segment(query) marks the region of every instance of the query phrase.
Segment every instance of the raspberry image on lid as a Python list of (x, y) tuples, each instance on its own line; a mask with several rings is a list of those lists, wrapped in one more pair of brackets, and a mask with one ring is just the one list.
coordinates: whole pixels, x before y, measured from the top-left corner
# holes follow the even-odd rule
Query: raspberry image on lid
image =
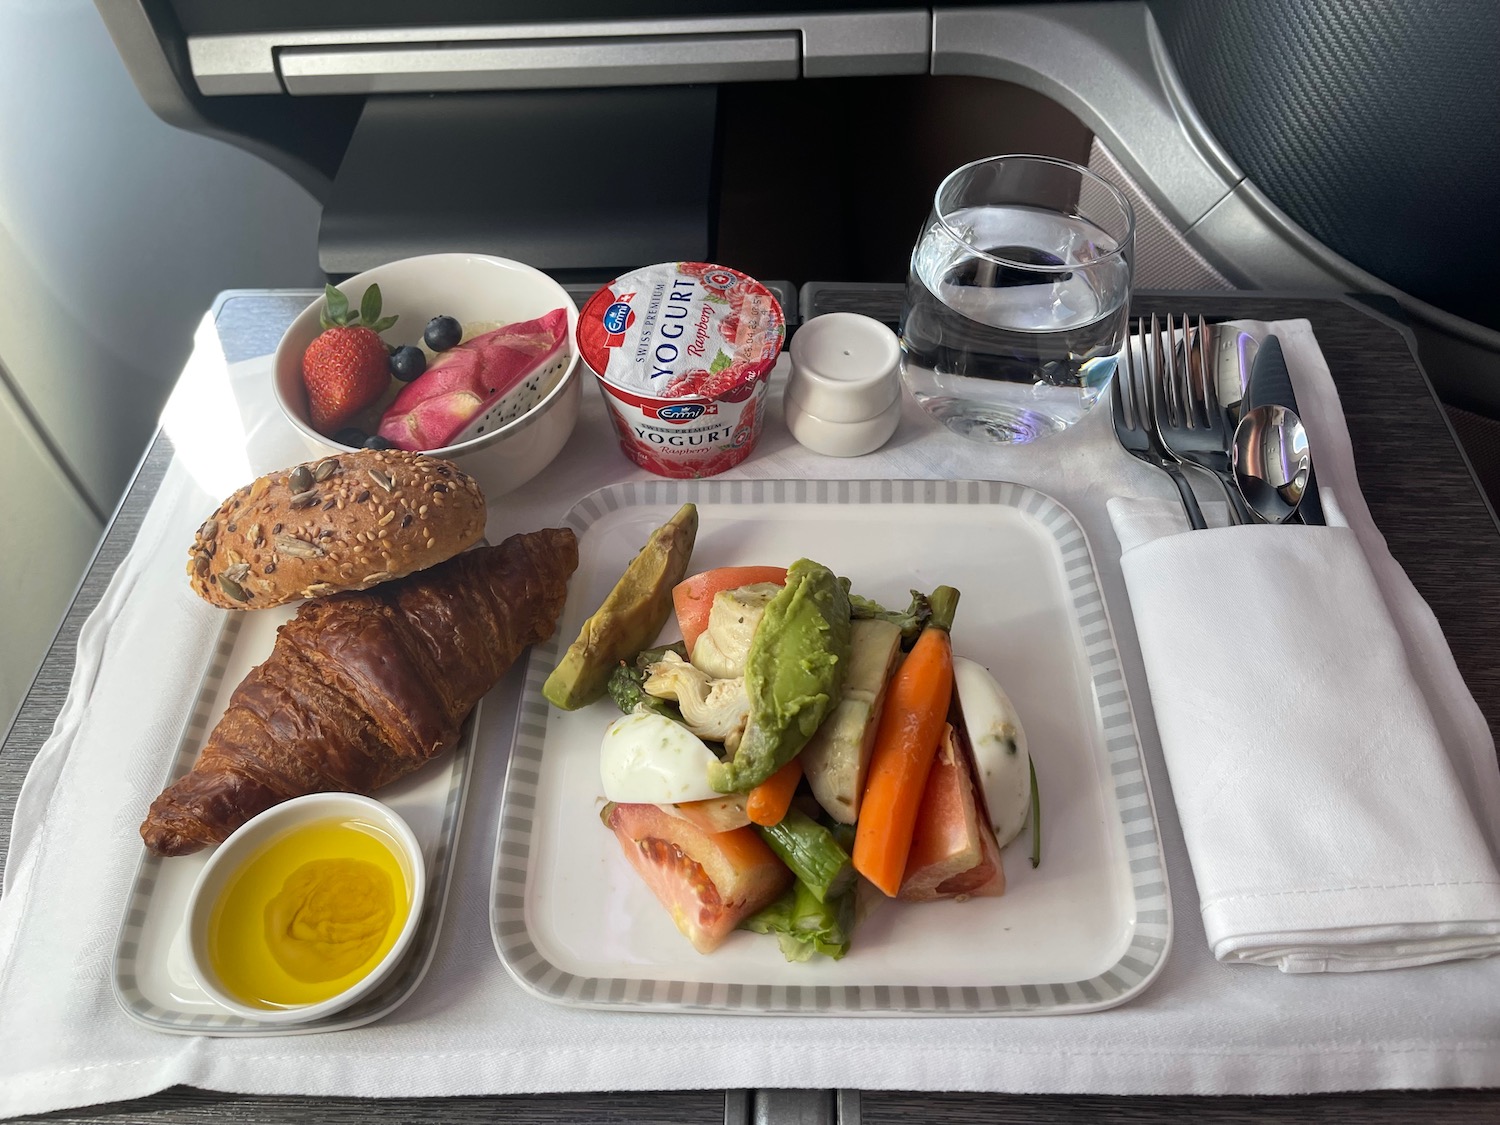
[(581, 311), (578, 332), (581, 355), (598, 376), (624, 389), (670, 398), (693, 397), (720, 398), (767, 371), (781, 351), (785, 321), (778, 301), (765, 286), (735, 269), (707, 263), (666, 263), (627, 273), (595, 294)]
[(593, 295), (580, 313), (577, 332), (580, 355), (596, 376), (626, 456), (652, 471), (671, 477), (704, 477), (731, 467), (749, 455), (758, 436), (770, 373), (780, 353), (785, 331), (784, 313), (774, 295), (764, 285), (737, 270), (716, 263), (662, 263), (627, 273)]

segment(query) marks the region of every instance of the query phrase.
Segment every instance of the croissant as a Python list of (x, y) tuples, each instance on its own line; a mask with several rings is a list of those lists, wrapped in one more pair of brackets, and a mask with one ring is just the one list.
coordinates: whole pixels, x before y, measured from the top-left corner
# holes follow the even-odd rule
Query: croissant
[(409, 773), (456, 743), (464, 718), (513, 663), (524, 647), (551, 636), (565, 599), (567, 582), (578, 562), (576, 537), (569, 529), (548, 529), (511, 537), (495, 547), (472, 550), (429, 569), (367, 590), (309, 600), (279, 631), (271, 656), (242, 680), (190, 772), (171, 784), (152, 804), (140, 830), (147, 847), (158, 856), (183, 855), (221, 841), (251, 817), (279, 802), (307, 793), (333, 790), (369, 793)]

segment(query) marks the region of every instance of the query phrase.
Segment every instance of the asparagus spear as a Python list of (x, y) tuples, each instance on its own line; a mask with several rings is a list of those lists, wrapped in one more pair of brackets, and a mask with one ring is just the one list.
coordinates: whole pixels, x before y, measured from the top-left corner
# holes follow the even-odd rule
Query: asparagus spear
[(849, 854), (839, 846), (831, 832), (794, 807), (776, 826), (757, 826), (757, 830), (775, 853), (794, 873), (819, 903), (825, 903), (852, 886), (854, 871)]
[(680, 641), (670, 645), (640, 652), (633, 661), (621, 661), (609, 678), (607, 685), (608, 694), (623, 713), (628, 714), (641, 707), (680, 721), (680, 712), (670, 701), (653, 697), (643, 690), (647, 667), (664, 659), (664, 654), (670, 651), (686, 659), (685, 645)]
[[(888, 610), (876, 601), (853, 593), (849, 594), (852, 620), (877, 619), (894, 623), (902, 632), (902, 649), (909, 650), (931, 617), (931, 608), (928, 596), (917, 590), (911, 590), (912, 599), (907, 610), (901, 612)], [(841, 579), (847, 588), (848, 579)]]

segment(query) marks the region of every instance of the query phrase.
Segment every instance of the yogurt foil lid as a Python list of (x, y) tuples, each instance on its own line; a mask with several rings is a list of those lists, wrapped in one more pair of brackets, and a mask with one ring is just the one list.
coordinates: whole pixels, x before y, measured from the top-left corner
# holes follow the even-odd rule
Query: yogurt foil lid
[(683, 398), (730, 399), (769, 372), (783, 346), (784, 316), (778, 301), (764, 285), (735, 269), (708, 263), (681, 262), (652, 265), (623, 275), (591, 297), (580, 313), (577, 330), (580, 354), (592, 370), (608, 383), (640, 395), (670, 399)]

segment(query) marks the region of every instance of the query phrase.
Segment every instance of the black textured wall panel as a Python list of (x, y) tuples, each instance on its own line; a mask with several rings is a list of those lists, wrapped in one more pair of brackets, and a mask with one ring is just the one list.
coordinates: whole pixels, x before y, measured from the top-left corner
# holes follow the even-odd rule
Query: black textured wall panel
[(1337, 252), (1393, 286), (1466, 319), (1500, 329), (1500, 3), (1495, 0), (1148, 0), (1163, 37), (1199, 114), (1251, 181), (1294, 220)]

